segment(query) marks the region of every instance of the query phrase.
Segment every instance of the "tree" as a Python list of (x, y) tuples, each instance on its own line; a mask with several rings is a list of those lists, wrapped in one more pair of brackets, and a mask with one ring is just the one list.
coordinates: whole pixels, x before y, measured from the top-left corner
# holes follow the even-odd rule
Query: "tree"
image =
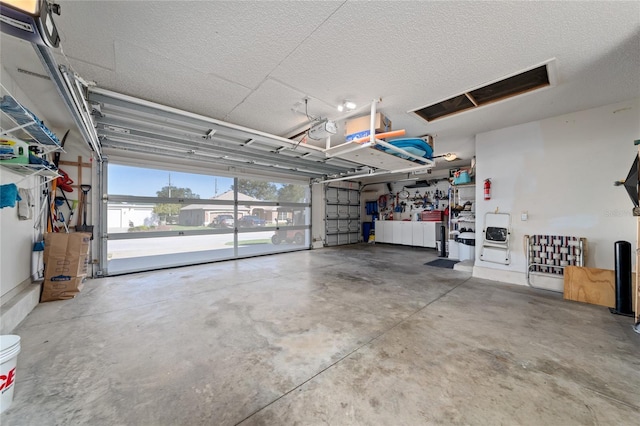
[[(200, 199), (199, 195), (194, 193), (190, 188), (179, 188), (173, 185), (169, 185), (164, 187), (159, 191), (156, 192), (157, 196), (163, 198)], [(168, 222), (173, 217), (178, 216), (181, 208), (181, 204), (175, 203), (159, 203), (154, 207), (153, 211), (159, 218), (162, 221)]]
[(199, 195), (194, 193), (190, 188), (179, 188), (173, 185), (169, 185), (164, 187), (159, 191), (156, 192), (158, 197), (167, 198), (180, 198), (199, 199), (200, 197)]
[(295, 202), (302, 203), (306, 201), (306, 187), (302, 185), (290, 184), (286, 184), (278, 189), (277, 200), (283, 202)]
[[(275, 200), (278, 192), (277, 186), (275, 184), (264, 181), (257, 181), (246, 179), (237, 179), (238, 184), (237, 187), (238, 192), (255, 198), (259, 200)], [(235, 185), (232, 185), (232, 189), (235, 189)]]

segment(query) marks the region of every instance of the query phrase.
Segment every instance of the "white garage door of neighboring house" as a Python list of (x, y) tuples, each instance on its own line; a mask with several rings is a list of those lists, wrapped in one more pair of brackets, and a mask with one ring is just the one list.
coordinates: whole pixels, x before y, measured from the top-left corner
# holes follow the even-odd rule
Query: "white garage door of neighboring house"
[[(103, 185), (109, 195), (101, 213), (106, 219), (99, 275), (112, 275), (259, 255), (306, 249), (310, 249), (310, 189), (308, 183), (287, 183), (200, 174), (130, 166), (109, 162), (103, 175)], [(284, 215), (297, 218), (295, 222), (276, 220)]]
[(109, 208), (108, 211), (108, 216), (107, 221), (110, 227), (112, 228), (121, 229), (119, 228), (124, 228), (122, 216), (122, 210), (120, 209), (113, 209)]

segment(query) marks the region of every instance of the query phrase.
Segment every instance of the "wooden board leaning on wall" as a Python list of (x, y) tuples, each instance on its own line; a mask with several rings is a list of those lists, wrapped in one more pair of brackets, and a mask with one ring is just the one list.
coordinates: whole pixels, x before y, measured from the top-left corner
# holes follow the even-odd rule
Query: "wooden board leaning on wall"
[[(572, 266), (565, 267), (564, 278), (564, 299), (569, 300), (609, 307), (615, 307), (615, 273), (613, 270)], [(632, 295), (637, 293), (637, 281), (636, 274), (632, 274)], [(634, 299), (633, 305), (635, 313), (637, 310), (637, 299)]]

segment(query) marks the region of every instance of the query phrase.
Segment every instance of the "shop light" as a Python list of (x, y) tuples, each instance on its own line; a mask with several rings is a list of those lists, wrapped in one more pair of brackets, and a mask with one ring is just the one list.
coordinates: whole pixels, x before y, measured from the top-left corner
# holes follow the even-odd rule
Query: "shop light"
[(432, 157), (432, 159), (440, 158), (444, 158), (447, 161), (453, 161), (457, 159), (458, 158), (456, 154), (454, 153), (447, 153), (445, 154)]

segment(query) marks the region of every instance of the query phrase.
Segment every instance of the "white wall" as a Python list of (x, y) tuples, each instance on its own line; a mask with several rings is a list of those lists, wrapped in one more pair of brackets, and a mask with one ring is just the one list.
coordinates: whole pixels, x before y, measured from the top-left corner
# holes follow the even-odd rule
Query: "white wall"
[[(25, 281), (30, 280), (32, 269), (32, 255), (34, 224), (34, 220), (18, 220), (17, 207), (13, 208), (7, 207), (0, 209), (0, 296), (4, 296)], [(23, 180), (23, 176), (11, 172), (3, 168), (0, 172), (0, 184), (17, 183), (19, 188), (32, 188), (34, 179), (30, 178)], [(34, 190), (34, 196), (39, 197), (37, 190)]]
[[(7, 207), (0, 209), (0, 297), (2, 303), (16, 294), (17, 290), (22, 289), (21, 285), (31, 281), (32, 269), (32, 252), (34, 236), (34, 220), (19, 220), (17, 214), (17, 205), (14, 209)], [(0, 168), (0, 184), (17, 183), (19, 188), (32, 188), (35, 199), (39, 198), (41, 187), (37, 186), (37, 180), (32, 177), (26, 179), (22, 176), (4, 168)], [(42, 117), (35, 104), (30, 100), (25, 95), (10, 77), (4, 68), (2, 68), (2, 85), (16, 98), (38, 116)], [(36, 206), (33, 216), (37, 216), (39, 206)]]
[[(636, 246), (636, 221), (632, 214), (632, 204), (623, 188), (613, 186), (613, 182), (625, 178), (638, 150), (632, 142), (640, 137), (640, 99), (629, 101), (569, 114), (476, 135), (477, 181), (476, 191), (477, 231), (482, 230), (485, 212), (492, 212), (496, 209), (512, 214), (511, 253), (511, 264), (506, 266), (479, 260), (481, 236), (478, 231), (474, 276), (521, 284), (525, 284), (526, 263), (522, 237), (527, 234), (569, 235), (588, 238), (587, 267), (614, 269), (614, 241), (625, 240)], [(492, 200), (483, 201), (483, 180), (491, 177), (492, 185)], [(528, 221), (521, 221), (521, 212), (528, 212)], [(554, 285), (555, 289), (562, 289), (562, 281)]]

